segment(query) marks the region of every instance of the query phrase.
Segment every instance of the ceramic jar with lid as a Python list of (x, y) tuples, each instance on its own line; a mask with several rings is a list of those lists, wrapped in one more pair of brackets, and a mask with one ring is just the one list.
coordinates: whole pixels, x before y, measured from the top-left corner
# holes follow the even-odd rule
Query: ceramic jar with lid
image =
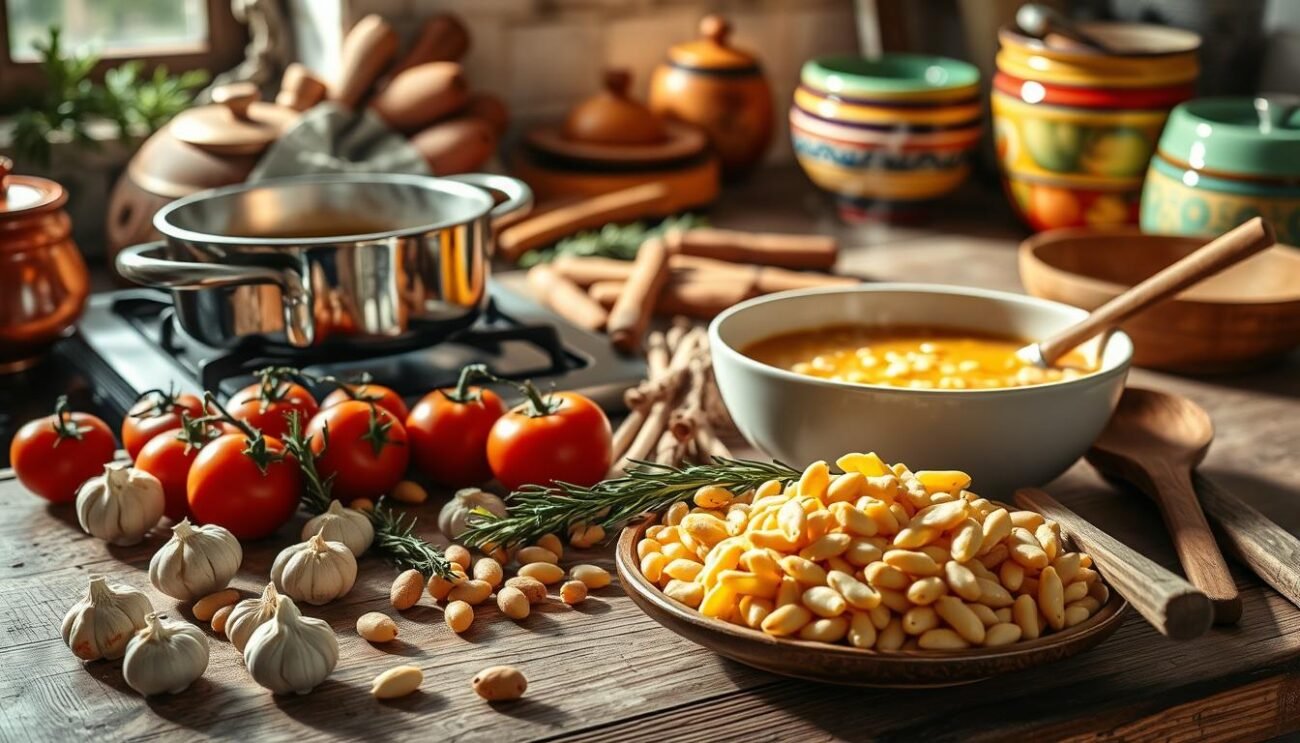
[(142, 144), (110, 196), (106, 229), (110, 259), (123, 247), (158, 238), (152, 224), (153, 215), (165, 204), (199, 191), (244, 182), (262, 153), (300, 113), (291, 108), (258, 100), (258, 90), (252, 83), (233, 83), (214, 89), (213, 104), (195, 107), (181, 113)]
[(88, 273), (83, 259), (71, 236), (71, 223), (65, 208), (67, 193), (58, 183), (42, 178), (11, 174), (12, 162), (0, 156), (0, 266), (0, 359), (0, 374), (21, 371), (39, 360), (49, 346), (69, 329), (81, 314), (89, 289)]
[(650, 108), (660, 116), (700, 126), (709, 137), (710, 145), (719, 156), (724, 175), (728, 178), (743, 175), (759, 163), (769, 147), (772, 139), (774, 111), (770, 86), (755, 55), (729, 44), (730, 25), (722, 16), (710, 15), (700, 21), (698, 39), (673, 46), (668, 50), (666, 62), (658, 66), (651, 81)]
[(1141, 227), (1146, 232), (1202, 236), (1218, 235), (1260, 214), (1272, 224), (1281, 243), (1300, 246), (1300, 110), (1295, 99), (1205, 98), (1183, 103), (1173, 110), (1148, 168), (1141, 203)]
[(1076, 226), (1103, 226), (1137, 222), (1138, 200), (1146, 168), (1170, 108), (1193, 95), (1198, 69), (1196, 53), (1201, 39), (1192, 32), (1152, 25), (1117, 23), (1082, 23), (1081, 28), (1108, 47), (1103, 51), (1050, 35), (1046, 40), (1029, 37), (1010, 27), (1001, 28), (991, 103), (996, 149), (1005, 187), (1018, 214), (1034, 230)]
[(538, 125), (526, 132), (518, 149), (511, 155), (510, 170), (530, 185), (539, 200), (591, 197), (649, 183), (664, 183), (668, 188), (668, 196), (657, 211), (660, 216), (706, 204), (715, 198), (719, 189), (718, 158), (710, 151), (704, 131), (683, 122), (661, 118), (629, 93), (631, 77), (625, 70), (610, 70), (605, 73), (603, 90), (574, 106), (563, 121)]

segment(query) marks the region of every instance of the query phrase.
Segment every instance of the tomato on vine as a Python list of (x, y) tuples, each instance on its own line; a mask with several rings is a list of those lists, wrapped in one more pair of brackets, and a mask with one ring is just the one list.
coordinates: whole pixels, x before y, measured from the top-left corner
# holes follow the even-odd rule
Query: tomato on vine
[(606, 477), (612, 463), (612, 436), (610, 423), (601, 408), (589, 398), (575, 392), (559, 392), (543, 396), (529, 381), (520, 386), (528, 399), (497, 420), (491, 428), (487, 442), (487, 456), (493, 475), (506, 487), (513, 491), (526, 484), (549, 485), (555, 481), (582, 486), (593, 485)]
[(436, 483), (456, 488), (483, 483), (492, 478), (492, 470), (487, 459), (487, 439), (492, 426), (508, 409), (496, 392), (469, 384), (476, 378), (490, 377), (482, 365), (471, 365), (464, 369), (455, 389), (434, 390), (417, 402), (406, 419), (406, 429), (410, 440), (412, 460), (417, 467)]
[(354, 383), (342, 383), (321, 401), (320, 408), (323, 410), (350, 400), (359, 400), (363, 402), (371, 402), (388, 411), (399, 421), (405, 421), (409, 413), (408, 407), (400, 395), (391, 388), (374, 383), (364, 375), (362, 381)]
[(29, 421), (19, 429), (10, 446), (10, 462), (20, 483), (30, 491), (54, 503), (68, 502), (74, 500), (81, 484), (91, 477), (102, 474), (104, 464), (113, 460), (117, 446), (112, 431), (100, 418), (90, 414), (69, 411), (67, 396), (59, 396), (53, 415)]
[(302, 478), (298, 463), (279, 438), (266, 434), (247, 421), (236, 418), (227, 410), (218, 404), (210, 391), (205, 398), (206, 406), (218, 412), (237, 432), (224, 434), (202, 446), (194, 460), (187, 477), (187, 499), (191, 515), (199, 522), (224, 526), (242, 541), (268, 536), (289, 520), (297, 509), (302, 487)]
[(141, 395), (130, 409), (122, 424), (121, 435), (122, 445), (134, 461), (147, 443), (161, 433), (180, 428), (184, 414), (197, 418), (204, 414), (202, 402), (198, 396), (186, 393), (178, 395), (173, 388), (166, 392), (157, 389), (147, 391)]
[(286, 414), (296, 411), (303, 420), (308, 420), (318, 412), (317, 402), (308, 390), (293, 379), (299, 374), (296, 370), (286, 367), (268, 367), (257, 372), (259, 381), (240, 390), (229, 400), (229, 413), (236, 420), (245, 422), (270, 437), (282, 439), (288, 430)]
[(331, 479), (334, 496), (345, 504), (359, 498), (375, 499), (391, 491), (404, 477), (409, 460), (408, 435), (402, 423), (387, 409), (376, 404), (359, 400), (348, 400), (321, 410), (308, 424), (306, 432), (320, 475)]
[(201, 448), (222, 434), (221, 430), (212, 424), (210, 417), (191, 417), (187, 411), (181, 414), (181, 424), (178, 429), (164, 432), (155, 436), (144, 445), (135, 459), (134, 466), (153, 475), (162, 483), (165, 500), (164, 514), (174, 523), (190, 515), (187, 486), (188, 475)]

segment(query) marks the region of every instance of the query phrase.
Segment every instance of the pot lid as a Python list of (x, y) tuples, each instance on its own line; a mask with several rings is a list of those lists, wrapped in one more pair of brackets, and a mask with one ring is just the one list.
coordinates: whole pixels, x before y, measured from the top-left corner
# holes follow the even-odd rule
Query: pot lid
[(172, 134), (182, 141), (211, 151), (226, 154), (255, 154), (265, 149), (298, 116), (298, 112), (286, 107), (260, 101), (258, 88), (250, 81), (219, 86), (212, 91), (213, 104), (193, 108), (178, 115), (171, 123)]
[(66, 200), (66, 192), (60, 184), (45, 178), (12, 174), (13, 162), (9, 158), (0, 156), (0, 219), (21, 214), (27, 214), (61, 207)]
[(731, 72), (758, 71), (758, 60), (750, 53), (729, 45), (729, 36), (732, 30), (729, 22), (721, 15), (707, 15), (699, 22), (699, 39), (672, 46), (668, 51), (668, 57), (671, 63), (677, 66), (700, 70), (724, 70)]
[(1213, 175), (1274, 178), (1294, 180), (1300, 169), (1300, 98), (1289, 96), (1268, 96), (1255, 98), (1204, 98), (1182, 103), (1173, 109), (1159, 143), (1160, 155), (1179, 166)]
[(246, 155), (218, 154), (183, 141), (174, 136), (171, 123), (165, 125), (143, 143), (129, 163), (127, 171), (129, 178), (144, 190), (169, 199), (180, 198), (201, 190), (243, 182), (257, 163), (257, 153)]
[(561, 134), (566, 139), (578, 143), (621, 145), (652, 145), (662, 143), (666, 136), (664, 124), (647, 106), (629, 96), (631, 76), (627, 70), (608, 70), (605, 75), (603, 91), (580, 103), (572, 109), (561, 127)]

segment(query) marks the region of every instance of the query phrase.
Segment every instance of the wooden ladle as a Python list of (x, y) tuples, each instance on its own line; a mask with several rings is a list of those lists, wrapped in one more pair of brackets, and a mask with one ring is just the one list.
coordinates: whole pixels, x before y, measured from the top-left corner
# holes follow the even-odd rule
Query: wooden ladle
[[(1202, 473), (1196, 471), (1192, 476), (1193, 486), (1199, 501), (1210, 521), (1220, 529), (1227, 545), (1243, 564), (1295, 605), (1300, 606), (1300, 539), (1246, 502)], [(1136, 392), (1148, 398), (1161, 398), (1166, 409), (1180, 408), (1187, 412), (1183, 417), (1190, 420), (1208, 420), (1208, 415), (1192, 400), (1168, 393), (1130, 388), (1124, 395)], [(1089, 453), (1088, 460), (1104, 475), (1129, 482), (1140, 487), (1147, 480), (1137, 481), (1128, 480), (1132, 470), (1118, 457), (1095, 451)]]
[(1192, 482), (1192, 471), (1201, 462), (1214, 436), (1213, 424), (1204, 410), (1184, 398), (1141, 388), (1126, 388), (1112, 417), (1086, 457), (1101, 472), (1115, 474), (1152, 496), (1158, 505), (1188, 579), (1208, 596), (1213, 604), (1216, 624), (1235, 624), (1241, 617), (1242, 603), (1226, 563), (1199, 503)]
[(1055, 333), (1046, 339), (1019, 349), (1016, 355), (1026, 363), (1041, 367), (1049, 367), (1062, 356), (1086, 341), (1102, 333), (1113, 329), (1130, 317), (1162, 301), (1172, 298), (1182, 291), (1273, 245), (1276, 240), (1273, 230), (1261, 217), (1255, 217), (1224, 234), (1134, 286), (1092, 311), (1084, 320)]

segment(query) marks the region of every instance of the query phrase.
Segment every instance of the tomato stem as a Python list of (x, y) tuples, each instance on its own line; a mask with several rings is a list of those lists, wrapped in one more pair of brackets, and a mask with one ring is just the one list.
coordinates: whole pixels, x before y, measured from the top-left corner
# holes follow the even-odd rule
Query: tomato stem
[(179, 403), (180, 394), (176, 390), (174, 385), (170, 385), (167, 391), (157, 388), (144, 391), (137, 398), (136, 403), (152, 397), (156, 398), (149, 407), (131, 415), (131, 417), (141, 419), (161, 416), (173, 410)]
[(289, 389), (286, 382), (297, 382), (309, 384), (316, 380), (312, 377), (296, 368), (287, 366), (269, 366), (261, 369), (254, 373), (260, 378), (258, 394), (260, 412), (266, 413), (272, 403), (281, 400), (288, 395)]
[(459, 404), (466, 404), (479, 401), (481, 397), (481, 392), (471, 392), (469, 388), (474, 381), (499, 381), (497, 377), (491, 374), (484, 364), (469, 364), (462, 369), (457, 383), (453, 390), (442, 390), (442, 394), (450, 400)]
[(385, 446), (391, 445), (396, 446), (403, 446), (401, 442), (394, 441), (388, 436), (394, 422), (390, 414), (388, 421), (381, 418), (381, 413), (374, 402), (369, 402), (369, 416), (368, 431), (360, 437), (370, 442), (373, 452), (376, 457), (381, 455)]
[(53, 418), (52, 427), (57, 436), (53, 446), (57, 447), (62, 440), (69, 438), (80, 440), (87, 431), (92, 430), (87, 426), (78, 426), (73, 419), (66, 395), (60, 395), (57, 399)]
[(529, 402), (525, 413), (530, 417), (541, 417), (553, 414), (560, 405), (551, 399), (549, 395), (544, 396), (531, 380), (520, 382), (503, 378), (491, 373), (484, 364), (472, 364), (463, 368), (456, 388), (450, 392), (444, 390), (443, 394), (452, 401), (462, 404), (478, 400), (481, 395), (469, 393), (468, 386), (475, 381), (483, 381), (510, 386), (525, 396)]
[[(261, 431), (245, 421), (237, 419), (231, 415), (227, 409), (218, 402), (212, 391), (206, 391), (204, 399), (205, 408), (217, 410), (220, 416), (209, 416), (228, 423), (236, 427), (245, 435), (246, 443), (243, 453), (253, 461), (263, 475), (267, 473), (269, 465), (285, 460), (285, 452), (272, 452), (268, 447), (266, 438)], [(289, 415), (296, 417), (297, 411), (292, 411)]]

